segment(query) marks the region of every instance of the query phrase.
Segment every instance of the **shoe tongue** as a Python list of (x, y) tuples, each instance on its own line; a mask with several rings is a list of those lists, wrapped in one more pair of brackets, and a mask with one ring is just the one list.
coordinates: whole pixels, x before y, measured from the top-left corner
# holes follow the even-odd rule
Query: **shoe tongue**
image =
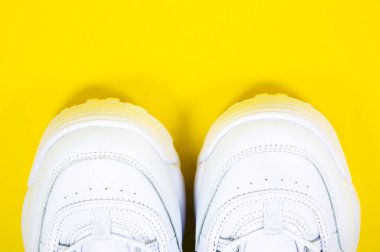
[(134, 248), (128, 248), (126, 244), (120, 241), (110, 240), (100, 240), (96, 241), (93, 241), (88, 243), (84, 245), (81, 251), (84, 252), (106, 252), (110, 251), (114, 252), (118, 252), (135, 251)]
[(251, 251), (260, 251), (275, 252), (279, 251), (286, 252), (293, 252), (298, 251), (297, 249), (296, 242), (293, 240), (283, 235), (278, 234), (274, 235), (270, 235), (264, 234), (253, 238), (244, 245), (242, 251), (250, 252)]
[(111, 251), (116, 252), (133, 251), (126, 249), (127, 245), (121, 241), (117, 240), (111, 240), (111, 221), (110, 214), (109, 210), (98, 210), (92, 212), (92, 241), (85, 244), (82, 248), (81, 252), (104, 252)]
[(286, 236), (281, 233), (284, 226), (282, 211), (283, 201), (273, 200), (264, 202), (263, 207), (263, 217), (264, 233), (255, 237), (251, 240), (246, 243), (244, 251), (266, 251), (270, 252), (275, 251), (280, 251), (287, 252), (298, 251), (295, 241)]

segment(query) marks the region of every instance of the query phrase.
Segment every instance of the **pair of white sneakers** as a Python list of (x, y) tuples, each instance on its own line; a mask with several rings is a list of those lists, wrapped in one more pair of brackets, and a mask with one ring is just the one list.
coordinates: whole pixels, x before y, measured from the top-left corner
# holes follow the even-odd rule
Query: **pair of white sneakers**
[[(360, 226), (360, 206), (339, 141), (333, 128), (325, 118), (310, 105), (284, 95), (261, 95), (251, 99), (235, 104), (219, 117), (210, 130), (199, 157), (195, 185), (196, 235), (196, 251), (283, 251), (287, 252), (300, 251), (355, 251), (358, 243)], [(22, 228), (24, 245), (26, 252), (64, 252), (180, 251), (184, 229), (185, 213), (185, 194), (179, 159), (173, 146), (171, 137), (165, 128), (142, 108), (112, 99), (90, 101), (63, 111), (52, 121), (42, 138), (28, 183), (29, 188), (24, 202)]]

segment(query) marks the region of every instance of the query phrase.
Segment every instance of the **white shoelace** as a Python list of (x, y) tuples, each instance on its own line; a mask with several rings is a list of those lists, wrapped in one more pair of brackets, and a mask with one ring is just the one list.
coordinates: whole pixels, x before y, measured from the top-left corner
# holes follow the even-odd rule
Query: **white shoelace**
[[(126, 246), (132, 246), (140, 249), (147, 252), (153, 252), (153, 249), (147, 244), (130, 238), (122, 237), (118, 235), (112, 234), (111, 236), (111, 240), (119, 241), (125, 243)], [(91, 235), (87, 237), (80, 240), (63, 251), (64, 252), (80, 252), (82, 247), (86, 244), (94, 241)]]
[[(234, 240), (226, 245), (225, 247), (221, 249), (221, 252), (227, 252), (237, 248), (240, 250), (242, 245), (254, 238), (265, 233), (264, 229), (259, 229), (245, 235), (239, 238)], [(300, 237), (293, 233), (287, 230), (283, 229), (282, 229), (280, 233), (276, 234), (272, 234), (272, 235), (276, 235), (281, 234), (286, 236), (290, 238), (299, 243), (305, 247), (309, 249), (309, 251), (317, 252), (321, 251), (319, 247), (313, 243)]]

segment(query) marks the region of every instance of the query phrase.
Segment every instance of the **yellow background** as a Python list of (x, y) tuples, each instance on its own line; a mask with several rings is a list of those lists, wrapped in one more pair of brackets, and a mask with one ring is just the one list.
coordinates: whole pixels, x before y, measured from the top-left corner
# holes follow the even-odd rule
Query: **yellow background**
[[(359, 251), (380, 251), (379, 231), (380, 223), (380, 143), (380, 74), (380, 2), (376, 0), (320, 0), (316, 1), (274, 0), (223, 1), (219, 0), (168, 0), (44, 1), (0, 0), (0, 148), (1, 154), (0, 165), (0, 242), (2, 251), (22, 251), (20, 213), (28, 175), (39, 140), (47, 123), (63, 108), (96, 97), (117, 97), (143, 106), (166, 125), (172, 135), (182, 161), (187, 184), (188, 196), (192, 197), (192, 184), (196, 158), (208, 128), (221, 112), (234, 102), (264, 92), (274, 93), (281, 92), (309, 102), (327, 116), (338, 131), (362, 205), (362, 227)], [(189, 217), (184, 251), (193, 251), (193, 224), (192, 205), (188, 205)]]

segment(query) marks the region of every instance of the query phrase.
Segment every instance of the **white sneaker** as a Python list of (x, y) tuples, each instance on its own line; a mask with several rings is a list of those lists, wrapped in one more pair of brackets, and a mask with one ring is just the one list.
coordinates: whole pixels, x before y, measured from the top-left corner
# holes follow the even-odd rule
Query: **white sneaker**
[(302, 251), (356, 251), (359, 236), (360, 222), (360, 206), (339, 141), (332, 127), (325, 118), (310, 105), (283, 95), (261, 95), (256, 98), (244, 101), (231, 107), (216, 121), (209, 132), (199, 158), (195, 187), (196, 221), (196, 251), (281, 251), (285, 252)]
[(113, 251), (181, 251), (182, 236), (184, 220), (184, 188), (182, 175), (180, 171), (178, 157), (173, 147), (170, 135), (158, 121), (141, 108), (130, 104), (125, 104), (113, 99), (91, 100), (83, 104), (65, 110), (53, 120), (46, 131), (40, 144), (29, 180), (29, 188), (24, 202), (22, 228), (24, 245), (27, 252), (77, 251), (88, 252)]

